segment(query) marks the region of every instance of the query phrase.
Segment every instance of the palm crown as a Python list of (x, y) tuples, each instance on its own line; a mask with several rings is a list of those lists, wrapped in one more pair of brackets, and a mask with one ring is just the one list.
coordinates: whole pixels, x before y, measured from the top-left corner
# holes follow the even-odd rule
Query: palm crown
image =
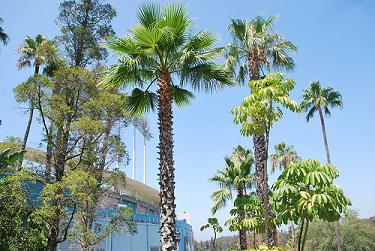
[(301, 104), (302, 109), (307, 112), (306, 119), (308, 121), (313, 117), (316, 111), (323, 110), (326, 115), (330, 116), (331, 112), (330, 113), (330, 108), (338, 107), (342, 108), (343, 104), (341, 94), (337, 91), (330, 87), (322, 88), (319, 81), (314, 81), (310, 86), (308, 90), (304, 90), (302, 97), (303, 100)]
[(258, 16), (249, 21), (240, 19), (232, 19), (229, 29), (233, 38), (233, 44), (228, 46), (225, 65), (232, 71), (237, 78), (237, 82), (244, 83), (246, 76), (250, 74), (250, 80), (259, 79), (259, 71), (269, 70), (273, 68), (277, 70), (283, 69), (290, 70), (294, 68), (295, 64), (292, 58), (288, 55), (288, 51), (297, 51), (297, 47), (290, 42), (286, 40), (280, 35), (272, 32), (272, 24), (276, 17), (272, 16), (267, 19), (260, 16)]
[(275, 153), (271, 154), (270, 158), (271, 166), (271, 172), (274, 173), (277, 167), (281, 170), (286, 168), (290, 163), (293, 163), (300, 160), (300, 158), (292, 145), (286, 145), (284, 141), (282, 143), (275, 145)]
[[(5, 33), (3, 28), (0, 25), (0, 41), (5, 45), (7, 44), (9, 39), (7, 34)], [(3, 20), (0, 16), (0, 24), (3, 23)]]
[[(25, 39), (23, 45), (19, 46), (17, 50), (20, 56), (20, 57), (17, 62), (17, 66), (21, 69), (26, 67), (30, 67), (32, 64), (37, 68), (48, 60), (48, 56), (50, 52), (48, 47), (46, 47), (52, 44), (43, 36), (39, 34), (34, 38), (27, 36)], [(34, 60), (34, 63), (32, 63), (32, 60)]]
[(209, 180), (218, 184), (220, 189), (212, 194), (212, 198), (214, 202), (212, 209), (212, 213), (216, 213), (218, 209), (219, 209), (225, 206), (227, 202), (233, 198), (232, 192), (236, 191), (244, 195), (246, 194), (246, 190), (252, 188), (254, 180), (253, 172), (253, 168), (252, 168), (254, 160), (251, 151), (242, 147), (243, 146), (237, 146), (234, 151), (231, 157), (225, 157), (225, 168), (222, 170), (217, 170), (217, 173)]
[[(184, 88), (188, 83), (192, 89), (211, 91), (231, 82), (230, 75), (223, 68), (212, 61), (220, 56), (222, 48), (211, 48), (216, 40), (214, 35), (207, 31), (202, 31), (192, 35), (191, 30), (191, 23), (184, 6), (177, 4), (171, 5), (162, 9), (156, 4), (144, 4), (139, 8), (137, 16), (140, 24), (131, 28), (129, 35), (121, 38), (117, 37), (111, 38), (105, 46), (121, 56), (117, 65), (110, 67), (106, 78), (102, 80), (102, 85), (112, 85), (126, 87), (136, 87), (128, 100), (127, 109), (134, 114), (139, 114), (155, 108), (157, 99), (156, 93), (152, 89), (152, 84), (166, 77), (172, 86), (172, 99), (178, 105), (187, 105), (190, 99), (194, 97), (192, 93)], [(174, 82), (179, 78), (179, 84)]]

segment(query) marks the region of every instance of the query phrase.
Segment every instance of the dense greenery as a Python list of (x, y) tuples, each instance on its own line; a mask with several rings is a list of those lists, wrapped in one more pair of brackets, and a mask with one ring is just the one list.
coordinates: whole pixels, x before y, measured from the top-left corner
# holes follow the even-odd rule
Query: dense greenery
[[(30, 76), (13, 89), (16, 102), (26, 107), (28, 118), (23, 138), (8, 137), (0, 145), (0, 250), (9, 251), (56, 251), (59, 244), (69, 240), (79, 245), (80, 250), (89, 251), (115, 232), (135, 234), (138, 227), (132, 219), (132, 210), (120, 207), (112, 194), (125, 185), (125, 174), (112, 166), (115, 162), (127, 164), (129, 159), (126, 147), (117, 131), (147, 112), (157, 111), (159, 132), (160, 244), (163, 251), (177, 250), (173, 118), (173, 105), (180, 107), (189, 105), (194, 97), (193, 91), (213, 92), (228, 86), (248, 84), (248, 95), (231, 112), (242, 136), (251, 137), (254, 154), (245, 146), (237, 145), (229, 157), (224, 158), (224, 168), (218, 170), (209, 180), (220, 187), (212, 195), (212, 215), (199, 230), (204, 231), (212, 228), (212, 240), (196, 243), (196, 250), (351, 250), (375, 250), (375, 224), (358, 219), (358, 214), (349, 210), (350, 200), (334, 182), (340, 172), (331, 162), (324, 115), (329, 116), (332, 108), (344, 106), (341, 94), (330, 87), (323, 87), (315, 80), (303, 93), (300, 105), (290, 97), (297, 83), (279, 71), (294, 70), (295, 62), (289, 53), (298, 51), (296, 46), (273, 31), (274, 17), (266, 18), (259, 16), (249, 20), (231, 19), (228, 29), (234, 40), (225, 47), (216, 47), (217, 38), (209, 30), (197, 31), (185, 5), (174, 3), (163, 6), (152, 2), (140, 4), (136, 14), (138, 23), (123, 36), (117, 36), (112, 26), (116, 11), (110, 4), (97, 0), (62, 0), (56, 22), (61, 32), (52, 40), (41, 34), (19, 41), (17, 65), (19, 69), (32, 68)], [(295, 113), (305, 111), (308, 123), (317, 112), (320, 119), (327, 164), (316, 160), (302, 160), (293, 146), (282, 143), (275, 146), (274, 153), (269, 154), (271, 130), (287, 111)], [(230, 217), (223, 222), (225, 227), (239, 235), (232, 237), (217, 237), (225, 229), (214, 216), (222, 207), (230, 207)], [(31, 132), (39, 134), (39, 149), (31, 148), (28, 138)], [(107, 68), (104, 64), (109, 52), (116, 54), (118, 58), (115, 64)], [(282, 172), (270, 189), (268, 173), (274, 174), (277, 168)], [(0, 25), (0, 43), (7, 45), (9, 36)], [(287, 233), (276, 231), (280, 225), (290, 225)], [(98, 221), (101, 214), (107, 214), (109, 221)]]

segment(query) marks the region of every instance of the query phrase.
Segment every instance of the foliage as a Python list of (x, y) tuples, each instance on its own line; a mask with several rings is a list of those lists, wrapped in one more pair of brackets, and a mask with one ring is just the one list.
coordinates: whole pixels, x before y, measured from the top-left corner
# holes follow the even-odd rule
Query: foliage
[(217, 233), (219, 233), (223, 232), (223, 228), (220, 225), (217, 219), (218, 218), (208, 218), (208, 223), (202, 226), (201, 225), (200, 231), (203, 231), (208, 228), (212, 228), (214, 233), (214, 236), (212, 242), (213, 248), (217, 247), (216, 246), (216, 243)]
[(53, 42), (49, 41), (43, 36), (39, 34), (34, 38), (27, 36), (25, 39), (23, 44), (16, 49), (20, 57), (17, 62), (17, 65), (19, 69), (32, 66), (32, 65), (36, 68), (35, 73), (38, 74), (39, 66), (44, 64), (48, 64), (53, 62), (57, 53)]
[(281, 170), (285, 169), (289, 164), (300, 160), (300, 158), (292, 145), (286, 145), (284, 141), (282, 143), (275, 145), (274, 150), (275, 148), (275, 153), (271, 154), (270, 158), (271, 166), (271, 173), (274, 173), (277, 167)]
[(306, 232), (302, 239), (304, 223), (306, 220), (306, 226), (305, 233), (309, 222), (319, 219), (330, 222), (339, 220), (342, 213), (347, 213), (347, 207), (351, 204), (350, 200), (346, 197), (341, 189), (332, 182), (340, 175), (336, 168), (330, 164), (321, 164), (316, 160), (307, 160), (289, 164), (272, 187), (274, 191), (273, 197), (274, 207), (278, 214), (275, 220), (276, 224), (287, 224), (289, 220), (296, 224), (301, 221), (300, 235), (298, 247), (303, 249)]
[[(340, 221), (340, 226), (341, 242), (345, 250), (349, 251), (366, 250), (375, 250), (375, 226), (368, 223), (358, 218), (358, 214), (354, 211), (349, 211), (348, 215)], [(309, 229), (307, 238), (306, 243), (306, 250), (319, 250), (332, 251), (337, 250), (335, 236), (335, 223), (325, 222), (320, 220), (312, 223)]]
[(260, 16), (258, 16), (250, 20), (232, 19), (229, 26), (229, 30), (233, 38), (233, 43), (228, 46), (226, 52), (226, 59), (225, 66), (231, 70), (239, 83), (243, 83), (248, 75), (250, 75), (250, 80), (255, 80), (259, 79), (259, 71), (270, 70), (272, 68), (279, 70), (283, 69), (290, 70), (294, 68), (295, 64), (293, 60), (288, 54), (289, 51), (297, 51), (297, 47), (290, 42), (286, 40), (279, 34), (273, 32), (272, 28), (275, 17), (273, 16), (266, 19)]
[(57, 23), (60, 27), (62, 34), (56, 38), (62, 45), (67, 57), (71, 64), (75, 66), (84, 67), (91, 64), (96, 61), (100, 61), (106, 58), (107, 54), (106, 50), (100, 46), (100, 42), (105, 38), (114, 34), (111, 23), (112, 19), (116, 16), (116, 10), (108, 3), (104, 4), (97, 0), (64, 0), (59, 7), (59, 14), (57, 19)]
[(5, 150), (0, 152), (0, 171), (3, 172), (9, 170), (16, 162), (18, 160), (22, 159), (26, 151), (20, 151), (11, 153), (11, 149), (9, 148)]
[[(31, 173), (25, 171), (21, 171), (13, 174), (8, 174), (4, 173), (0, 174), (0, 208), (1, 212), (0, 217), (0, 250), (5, 250), (14, 251), (23, 250), (27, 251), (42, 250), (46, 245), (46, 234), (41, 224), (30, 215), (32, 206), (30, 199), (30, 190), (26, 191), (28, 187), (32, 186), (35, 181), (35, 179)], [(0, 169), (2, 172), (12, 165), (16, 164), (22, 157), (26, 151), (15, 152), (10, 155), (10, 149), (0, 152)]]
[(281, 119), (283, 114), (282, 107), (294, 112), (299, 110), (298, 104), (289, 98), (289, 92), (295, 87), (295, 82), (290, 79), (286, 79), (282, 73), (268, 74), (264, 79), (251, 81), (250, 80), (249, 85), (251, 92), (249, 96), (245, 98), (240, 106), (234, 108), (231, 112), (235, 115), (234, 124), (242, 124), (241, 133), (242, 135), (247, 136), (257, 134), (259, 135), (267, 133), (273, 127), (274, 123)]
[(250, 150), (243, 147), (239, 145), (234, 150), (231, 157), (226, 157), (224, 158), (226, 166), (223, 170), (217, 170), (217, 174), (210, 178), (210, 181), (217, 183), (220, 189), (212, 194), (211, 198), (213, 199), (214, 203), (212, 209), (212, 213), (216, 213), (222, 207), (226, 206), (227, 202), (232, 199), (233, 195), (232, 193), (236, 191), (238, 195), (238, 193), (244, 195), (246, 194), (246, 190), (252, 189), (254, 180), (253, 172), (252, 167), (254, 161)]
[(154, 83), (162, 78), (162, 73), (167, 73), (170, 80), (176, 75), (179, 79), (179, 84), (172, 84), (173, 100), (179, 106), (187, 105), (194, 95), (184, 88), (189, 84), (193, 90), (202, 90), (211, 91), (231, 83), (229, 75), (221, 66), (212, 62), (221, 55), (222, 48), (212, 48), (216, 40), (213, 34), (207, 31), (202, 31), (195, 34), (191, 34), (191, 21), (186, 12), (186, 7), (179, 4), (172, 4), (162, 9), (156, 4), (147, 3), (140, 6), (137, 14), (139, 25), (132, 27), (129, 34), (123, 37), (111, 37), (105, 46), (120, 56), (118, 64), (111, 67), (101, 85), (108, 86), (136, 87), (129, 96), (126, 110), (137, 115), (152, 110), (157, 107), (157, 94), (151, 89)]
[(312, 118), (316, 111), (323, 110), (326, 115), (330, 116), (331, 113), (329, 108), (339, 107), (342, 108), (343, 104), (341, 94), (333, 89), (334, 88), (328, 87), (322, 88), (319, 81), (313, 81), (308, 90), (304, 90), (302, 97), (303, 100), (301, 104), (301, 108), (306, 112), (307, 112), (306, 119), (308, 121)]
[[(7, 44), (9, 40), (9, 36), (6, 34), (2, 26), (0, 26), (0, 41), (5, 45)], [(3, 22), (3, 20), (0, 16), (0, 24), (4, 23)]]
[[(264, 219), (263, 210), (259, 198), (253, 193), (242, 198), (237, 198), (234, 202), (234, 208), (230, 212), (231, 216), (235, 216), (233, 218), (229, 218), (225, 223), (225, 226), (228, 226), (230, 231), (237, 231), (241, 229), (254, 232), (261, 233), (265, 230), (263, 224)], [(244, 210), (244, 218), (242, 219), (239, 218), (239, 210)]]

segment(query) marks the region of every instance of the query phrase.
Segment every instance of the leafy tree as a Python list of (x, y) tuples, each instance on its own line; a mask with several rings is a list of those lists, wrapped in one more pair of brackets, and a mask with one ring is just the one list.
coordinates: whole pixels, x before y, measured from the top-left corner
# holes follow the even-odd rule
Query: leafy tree
[(289, 164), (300, 160), (300, 158), (292, 145), (286, 145), (284, 141), (282, 143), (275, 145), (274, 150), (275, 148), (275, 153), (271, 154), (270, 158), (271, 166), (271, 174), (272, 172), (273, 174), (278, 166), (279, 170), (284, 170)]
[(1, 212), (0, 219), (0, 250), (8, 251), (14, 251), (23, 250), (28, 251), (37, 250), (35, 251), (42, 250), (46, 245), (46, 237), (41, 224), (33, 219), (30, 215), (31, 213), (30, 191), (25, 191), (35, 180), (30, 173), (22, 171), (10, 175), (9, 171), (9, 167), (16, 165), (26, 152), (24, 151), (19, 151), (11, 153), (11, 149), (8, 149), (0, 152), (0, 208)]
[[(341, 240), (344, 250), (350, 251), (365, 250), (375, 250), (375, 226), (372, 225), (358, 218), (358, 214), (354, 211), (349, 211), (348, 215), (341, 220), (340, 224), (341, 236)], [(317, 221), (312, 223), (309, 228), (305, 246), (307, 250), (322, 250), (333, 251), (337, 249), (335, 238), (335, 223), (327, 222), (320, 220)]]
[(112, 19), (116, 16), (116, 10), (109, 4), (104, 4), (99, 1), (101, 0), (65, 0), (60, 5), (59, 10), (59, 14), (57, 19), (57, 23), (60, 27), (62, 33), (57, 39), (62, 43), (68, 59), (73, 66), (84, 67), (96, 61), (100, 61), (106, 58), (107, 54), (106, 50), (98, 44), (106, 37), (114, 35), (111, 23)]
[(216, 243), (217, 233), (223, 232), (223, 228), (220, 225), (217, 219), (218, 218), (208, 218), (208, 223), (202, 226), (201, 225), (200, 231), (204, 231), (205, 229), (212, 228), (213, 232), (214, 232), (214, 236), (212, 242), (213, 249), (216, 250), (215, 241)]
[(283, 115), (282, 108), (285, 108), (291, 111), (297, 111), (299, 108), (298, 104), (289, 98), (289, 92), (294, 88), (295, 84), (293, 80), (284, 78), (283, 74), (279, 73), (271, 74), (260, 80), (250, 81), (249, 85), (250, 89), (250, 95), (244, 99), (241, 105), (231, 110), (235, 117), (234, 124), (242, 124), (241, 134), (245, 136), (252, 135), (255, 149), (255, 160), (256, 166), (255, 170), (256, 184), (256, 192), (260, 199), (265, 215), (265, 222), (264, 220), (266, 240), (268, 245), (272, 246), (276, 244), (276, 229), (272, 227), (271, 221), (272, 215), (272, 210), (269, 201), (269, 193), (267, 167), (268, 151), (268, 146), (270, 130), (274, 125)]
[[(19, 46), (17, 50), (20, 57), (18, 60), (17, 65), (19, 69), (30, 67), (33, 63), (34, 69), (34, 76), (39, 75), (40, 67), (48, 62), (51, 62), (54, 54), (55, 54), (55, 49), (52, 43), (47, 40), (46, 38), (39, 34), (34, 38), (27, 36), (25, 39), (23, 45)], [(29, 116), (27, 124), (21, 149), (25, 150), (33, 118), (35, 105), (35, 98), (32, 94), (36, 93), (36, 86), (30, 86), (35, 89), (35, 92), (29, 91), (28, 94), (30, 95), (17, 95), (17, 101), (23, 103), (29, 103)], [(33, 81), (29, 81), (26, 83), (30, 83)]]
[[(323, 112), (330, 117), (331, 113), (330, 108), (333, 108), (337, 107), (342, 108), (343, 104), (341, 94), (330, 87), (322, 88), (319, 81), (315, 81), (310, 85), (309, 89), (305, 90), (304, 91), (302, 96), (303, 100), (301, 104), (302, 109), (307, 112), (306, 119), (308, 123), (313, 117), (316, 111), (318, 111), (320, 119), (325, 150), (326, 154), (327, 163), (331, 163), (330, 155), (327, 138), (324, 117)], [(340, 251), (342, 250), (342, 246), (340, 240), (340, 235), (339, 222), (336, 222), (336, 236), (337, 250)]]
[[(230, 231), (237, 231), (241, 229), (243, 231), (253, 231), (253, 247), (256, 248), (256, 233), (260, 233), (264, 232), (264, 228), (263, 224), (264, 220), (264, 213), (259, 199), (254, 192), (241, 198), (237, 198), (234, 202), (234, 208), (230, 212), (230, 214), (235, 217), (228, 219), (225, 223), (225, 225), (228, 226)], [(238, 216), (241, 208), (243, 211), (244, 216), (242, 219)]]
[(116, 232), (124, 233), (129, 232), (132, 234), (138, 230), (136, 224), (132, 219), (132, 211), (128, 208), (117, 208), (115, 212), (111, 212), (111, 217), (109, 221), (105, 223), (97, 221), (97, 214), (103, 213), (99, 208), (116, 208), (116, 203), (114, 199), (111, 203), (98, 203), (98, 197), (102, 200), (107, 199), (107, 201), (111, 201), (109, 191), (103, 191), (104, 189), (98, 184), (98, 180), (88, 172), (80, 170), (77, 170), (68, 174), (65, 179), (66, 185), (76, 205), (76, 212), (74, 218), (75, 222), (69, 233), (70, 237), (69, 238), (79, 243), (82, 251), (89, 251), (107, 237)]
[[(278, 70), (284, 69), (287, 70), (292, 70), (295, 65), (294, 60), (287, 54), (297, 50), (296, 46), (289, 41), (284, 39), (281, 35), (273, 32), (272, 27), (275, 17), (272, 16), (266, 19), (260, 16), (258, 16), (251, 20), (232, 19), (229, 26), (229, 30), (233, 38), (233, 43), (228, 48), (226, 55), (226, 59), (225, 66), (231, 70), (239, 83), (244, 83), (247, 75), (251, 81), (262, 79), (261, 76), (267, 69), (268, 73), (272, 68)], [(254, 133), (253, 136), (256, 171), (256, 175), (262, 184), (256, 184), (262, 186), (263, 190), (258, 187), (258, 195), (264, 198), (269, 195), (267, 194), (268, 187), (267, 180), (263, 173), (267, 174), (268, 144), (268, 139), (262, 134)], [(269, 227), (267, 223), (265, 231), (265, 241), (270, 245), (277, 243), (276, 229)], [(270, 206), (268, 202), (262, 199), (262, 205), (267, 216), (271, 218)]]
[(290, 220), (296, 224), (301, 221), (300, 231), (298, 241), (298, 250), (304, 250), (304, 247), (309, 223), (317, 219), (321, 219), (328, 222), (337, 221), (340, 217), (341, 213), (346, 212), (347, 208), (351, 204), (350, 200), (346, 197), (341, 189), (332, 182), (337, 178), (339, 174), (336, 168), (330, 164), (321, 165), (319, 161), (313, 160), (308, 160), (289, 164), (272, 187), (274, 191), (273, 199), (275, 208), (278, 213), (276, 220), (277, 224), (286, 223)]
[[(224, 158), (226, 166), (223, 170), (218, 170), (216, 175), (215, 175), (209, 180), (218, 184), (220, 188), (219, 190), (214, 192), (211, 196), (214, 202), (212, 209), (212, 213), (214, 214), (221, 208), (225, 206), (233, 197), (233, 193), (236, 192), (236, 198), (245, 198), (248, 190), (252, 188), (254, 179), (252, 167), (254, 161), (250, 150), (246, 149), (239, 145), (234, 150), (231, 157), (226, 157)], [(235, 231), (239, 231), (240, 248), (243, 250), (247, 249), (246, 230), (240, 227), (231, 230)], [(238, 207), (236, 220), (240, 222), (245, 219), (245, 212), (242, 204), (239, 204)]]
[[(179, 4), (172, 4), (161, 9), (158, 4), (141, 4), (137, 14), (139, 24), (131, 28), (130, 34), (122, 38), (114, 37), (109, 40), (106, 47), (120, 55), (118, 64), (110, 68), (106, 77), (101, 84), (107, 86), (137, 87), (132, 92), (126, 104), (126, 109), (133, 114), (140, 114), (158, 107), (159, 132), (159, 146), (160, 162), (159, 167), (160, 191), (161, 247), (163, 251), (176, 249), (175, 204), (175, 190), (173, 158), (172, 107), (173, 102), (179, 106), (188, 104), (194, 94), (183, 88), (188, 84), (195, 90), (203, 89), (207, 91), (211, 91), (220, 88), (225, 84), (230, 83), (230, 76), (221, 66), (212, 62), (220, 55), (221, 49), (212, 48), (215, 41), (214, 37), (208, 30), (192, 34), (191, 29), (192, 22), (186, 12), (186, 8)], [(151, 90), (154, 83), (158, 84), (156, 93)], [(180, 85), (173, 84), (180, 79)], [(144, 91), (139, 88), (145, 87)]]
[[(3, 28), (3, 27), (0, 26), (0, 40), (5, 46), (8, 43), (9, 39), (8, 35), (5, 32)], [(0, 24), (4, 23), (3, 22), (3, 20), (0, 16)]]

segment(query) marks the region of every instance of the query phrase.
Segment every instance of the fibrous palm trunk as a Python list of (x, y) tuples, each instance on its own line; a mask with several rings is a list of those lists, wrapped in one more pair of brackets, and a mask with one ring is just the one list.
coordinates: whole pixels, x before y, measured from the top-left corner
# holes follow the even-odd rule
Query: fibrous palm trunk
[[(322, 131), (324, 144), (325, 148), (326, 158), (328, 163), (330, 164), (331, 162), (329, 149), (328, 144), (324, 119), (322, 109), (319, 107), (318, 109), (319, 113)], [(342, 247), (340, 235), (340, 228), (339, 221), (336, 221), (335, 226), (335, 234), (337, 246), (337, 250), (340, 251), (342, 251)]]
[(269, 200), (268, 174), (267, 173), (267, 146), (266, 141), (264, 135), (253, 135), (254, 153), (256, 169), (255, 171), (256, 179), (256, 190), (257, 194), (260, 199), (264, 211), (265, 219), (264, 224), (265, 234), (264, 238), (267, 245), (272, 246), (276, 245), (277, 240), (276, 237), (276, 232), (274, 228), (270, 223), (271, 218), (272, 214), (271, 206)]
[[(239, 232), (239, 238), (240, 246), (240, 250), (247, 250), (247, 245), (246, 230), (244, 229), (240, 229)], [(243, 206), (239, 204), (238, 209), (238, 222), (240, 222), (245, 219), (245, 215)], [(238, 187), (238, 193), (237, 197), (239, 198), (243, 198), (244, 196), (244, 194), (241, 186), (239, 189)]]
[(160, 227), (161, 249), (163, 251), (173, 251), (177, 250), (176, 233), (175, 195), (174, 192), (175, 188), (174, 175), (173, 147), (172, 118), (173, 118), (172, 111), (172, 89), (170, 76), (167, 71), (163, 71), (159, 84), (158, 96), (159, 100), (159, 110), (158, 114), (159, 132), (159, 174), (160, 196)]
[[(271, 226), (270, 221), (272, 217), (272, 213), (271, 206), (269, 200), (268, 174), (267, 171), (268, 147), (267, 138), (263, 135), (254, 135), (253, 138), (254, 151), (255, 161), (256, 171), (255, 169), (256, 183), (256, 190), (257, 194), (260, 199), (262, 207), (264, 211), (265, 218), (264, 225), (265, 234), (264, 236), (264, 240), (269, 246), (273, 246), (277, 244), (277, 232), (275, 226)], [(248, 53), (247, 58), (249, 66), (250, 72), (250, 80), (257, 80), (261, 79), (260, 74), (259, 56), (258, 53)]]

